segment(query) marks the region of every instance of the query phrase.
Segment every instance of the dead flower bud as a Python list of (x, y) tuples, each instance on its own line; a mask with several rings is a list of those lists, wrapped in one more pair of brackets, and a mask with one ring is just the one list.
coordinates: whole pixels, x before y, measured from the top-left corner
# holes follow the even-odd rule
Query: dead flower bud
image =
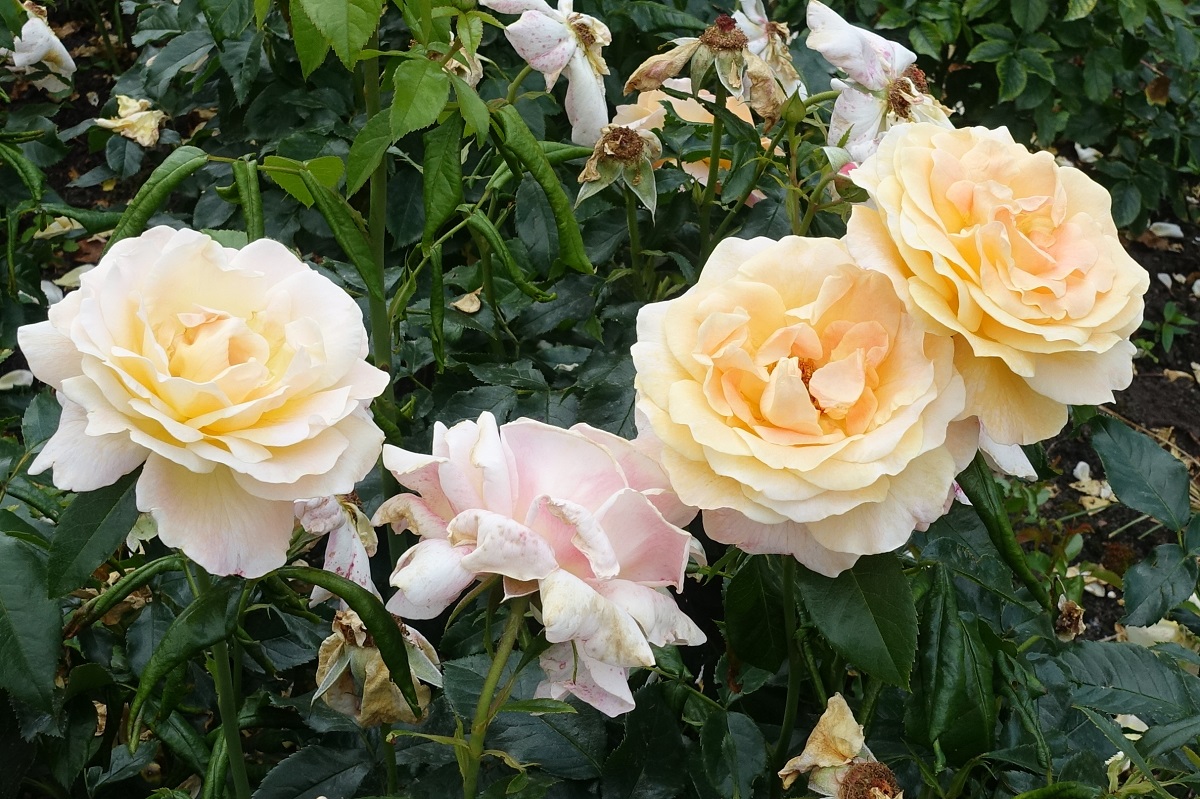
[[(344, 610), (335, 615), (332, 635), (321, 644), (316, 677), (319, 685), (313, 701), (320, 698), (336, 711), (353, 718), (362, 728), (395, 722), (416, 723), (423, 720), (414, 714), (395, 683), (364, 623), (354, 611)], [(430, 689), (424, 683), (441, 685), (438, 656), (427, 640), (415, 630), (403, 626), (402, 631), (408, 651), (409, 660), (420, 706), (423, 712), (430, 700)]]
[(1055, 621), (1055, 630), (1057, 638), (1061, 641), (1066, 642), (1072, 641), (1078, 636), (1084, 633), (1086, 627), (1084, 623), (1084, 611), (1082, 607), (1062, 594), (1058, 601), (1058, 616)]
[(826, 710), (818, 721), (800, 755), (790, 760), (779, 773), (786, 790), (801, 774), (809, 774), (808, 790), (819, 795), (839, 799), (902, 799), (903, 794), (891, 769), (876, 760), (865, 744), (865, 734), (841, 694), (835, 694), (828, 701)]
[(607, 124), (602, 130), (601, 136), (578, 179), (582, 186), (576, 201), (575, 206), (620, 179), (653, 215), (655, 211), (657, 195), (653, 166), (661, 155), (662, 148), (658, 139), (651, 131)]

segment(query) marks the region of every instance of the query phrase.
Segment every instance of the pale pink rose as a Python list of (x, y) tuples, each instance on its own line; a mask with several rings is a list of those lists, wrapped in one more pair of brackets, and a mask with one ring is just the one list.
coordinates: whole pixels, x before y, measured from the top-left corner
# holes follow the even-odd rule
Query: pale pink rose
[(681, 588), (692, 537), (663, 516), (685, 523), (692, 516), (665, 489), (665, 478), (634, 445), (580, 424), (568, 431), (524, 418), (498, 427), (492, 414), (484, 412), (477, 422), (464, 421), (448, 429), (437, 423), (431, 456), (385, 446), (384, 461), (401, 485), (417, 493), (393, 496), (376, 512), (375, 523), (391, 523), (399, 531), (410, 529), (423, 539), (398, 561), (390, 583), (398, 589), (387, 607), (405, 618), (431, 618), (441, 613), (476, 579), (501, 574), (507, 598), (537, 593), (547, 640), (560, 645), (542, 656), (548, 679), (539, 687), (539, 696), (573, 693), (608, 715), (616, 715), (634, 706), (624, 675), (629, 667), (654, 665), (651, 645), (698, 644), (706, 637), (678, 608), (665, 586)]
[(590, 147), (597, 142), (608, 115), (603, 78), (609, 71), (601, 52), (602, 48), (611, 43), (611, 33), (604, 23), (594, 17), (573, 11), (573, 0), (559, 0), (557, 8), (553, 8), (543, 0), (481, 0), (482, 5), (505, 14), (521, 14), (521, 18), (505, 27), (505, 34), (515, 50), (535, 69), (544, 75), (547, 90), (551, 89), (559, 76), (565, 72), (568, 84), (564, 107), (572, 126), (572, 142)]
[(915, 66), (916, 55), (903, 46), (864, 29), (851, 25), (818, 0), (810, 0), (807, 9), (807, 21), (810, 31), (806, 46), (819, 52), (833, 65), (846, 74), (849, 80), (833, 79), (830, 87), (841, 92), (835, 103), (828, 131), (828, 144), (845, 147), (855, 162), (862, 162), (874, 152), (883, 133), (894, 125), (910, 122), (927, 122), (951, 129), (950, 111), (929, 94), (924, 73)]
[(366, 405), (387, 386), (387, 375), (364, 362), (368, 346), (360, 310), (348, 295), (275, 242), (261, 239), (235, 251), (195, 231), (159, 227), (115, 244), (96, 268), (81, 276), (80, 287), (50, 308), (48, 321), (19, 328), (18, 342), (36, 376), (56, 389), (63, 408), (60, 426), (29, 469), (34, 475), (52, 467), (56, 486), (79, 493), (106, 486), (142, 464), (136, 491), (138, 509), (153, 514), (162, 543), (178, 548), (211, 573), (256, 577), (284, 564), (294, 524), (294, 499), (350, 492), (378, 459), (383, 436), (371, 419)]
[(890, 551), (904, 544), (912, 530), (942, 516), (956, 475), (974, 457), (979, 429), (973, 418), (960, 421), (966, 390), (954, 370), (952, 341), (926, 333), (906, 310), (887, 280), (856, 265), (839, 240), (787, 237), (782, 240), (725, 238), (709, 257), (697, 285), (678, 298), (645, 306), (639, 313), (634, 351), (639, 427), (662, 441), (661, 461), (680, 500), (701, 509), (709, 537), (753, 553), (788, 553), (815, 571), (832, 576), (850, 567), (860, 556)]
[(1003, 128), (948, 130), (932, 125), (912, 124), (888, 131), (877, 154), (850, 176), (871, 195), (872, 204), (855, 207), (845, 241), (860, 264), (886, 274), (911, 311), (930, 331), (954, 338), (956, 364), (967, 384), (967, 413), (978, 416), (992, 441), (1002, 444), (1029, 444), (1055, 435), (1067, 421), (1067, 405), (1105, 403), (1131, 382), (1134, 347), (1128, 339), (1141, 323), (1149, 274), (1125, 253), (1111, 217), (1109, 193), (1075, 168), (1058, 166), (1050, 153), (1031, 154)]

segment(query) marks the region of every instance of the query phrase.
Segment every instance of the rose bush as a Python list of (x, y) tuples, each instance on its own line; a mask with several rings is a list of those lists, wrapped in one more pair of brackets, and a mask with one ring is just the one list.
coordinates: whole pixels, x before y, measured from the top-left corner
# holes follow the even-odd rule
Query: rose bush
[(842, 244), (834, 240), (787, 237), (780, 241), (724, 239), (714, 250), (696, 286), (677, 299), (645, 306), (638, 315), (638, 341), (633, 347), (639, 410), (644, 416), (644, 429), (662, 441), (662, 463), (680, 500), (703, 509), (707, 535), (754, 553), (787, 553), (819, 573), (836, 576), (863, 555), (889, 551), (903, 544), (915, 526), (927, 525), (943, 514), (955, 475), (972, 458), (977, 442), (977, 425), (959, 420), (964, 404), (964, 386), (954, 370), (951, 340), (926, 334), (907, 312), (886, 280), (856, 265)]
[(696, 515), (672, 496), (656, 463), (624, 439), (580, 424), (568, 431), (524, 418), (498, 427), (491, 413), (483, 413), (477, 422), (464, 421), (448, 429), (438, 423), (430, 456), (385, 446), (384, 461), (401, 485), (417, 493), (392, 496), (377, 512), (374, 521), (416, 533), (422, 540), (400, 558), (390, 581), (398, 590), (387, 607), (405, 618), (424, 619), (439, 615), (477, 578), (500, 574), (507, 599), (538, 593), (546, 638), (553, 645), (540, 656), (546, 678), (537, 693), (556, 698), (570, 692), (612, 717), (635, 706), (626, 678), (628, 668), (655, 664), (650, 645), (703, 643), (705, 636), (662, 588), (681, 588), (692, 537), (679, 527)]
[(386, 375), (365, 362), (367, 339), (359, 309), (350, 298), (276, 242), (261, 239), (235, 251), (193, 231), (159, 227), (115, 244), (96, 267), (82, 276), (80, 287), (50, 309), (48, 321), (20, 328), (19, 344), (37, 377), (57, 389), (63, 420), (30, 469), (33, 475), (52, 467), (57, 487), (86, 492), (110, 484), (141, 465), (136, 506), (153, 514), (162, 543), (179, 548), (211, 573), (259, 576), (284, 563), (294, 521), (293, 500), (351, 491), (377, 460), (383, 437), (365, 408), (386, 386)]
[(1130, 334), (1140, 326), (1149, 276), (1124, 250), (1111, 217), (1109, 193), (1077, 169), (1059, 166), (1049, 152), (1031, 154), (1004, 129), (973, 128), (951, 131), (931, 124), (910, 124), (888, 132), (875, 155), (850, 176), (871, 195), (871, 204), (854, 207), (845, 240), (858, 262), (887, 275), (910, 310), (929, 330), (955, 338), (955, 364), (966, 380), (968, 413), (978, 416), (990, 437), (1003, 444), (1030, 444), (1055, 435), (1066, 423), (1069, 404), (1096, 404), (1113, 401), (1113, 391), (1127, 387), (1133, 376)]

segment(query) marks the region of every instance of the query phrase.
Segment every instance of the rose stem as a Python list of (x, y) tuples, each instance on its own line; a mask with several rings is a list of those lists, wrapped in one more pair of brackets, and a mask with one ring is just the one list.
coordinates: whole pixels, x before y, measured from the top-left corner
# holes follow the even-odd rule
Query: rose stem
[(636, 277), (641, 296), (638, 298), (649, 302), (653, 300), (653, 285), (654, 277), (651, 271), (646, 269), (642, 259), (640, 239), (637, 216), (637, 201), (632, 189), (623, 185), (627, 223), (630, 240), (630, 266)]
[[(708, 177), (699, 209), (700, 247), (702, 260), (706, 260), (714, 243), (710, 241), (710, 220), (711, 208), (715, 201), (719, 172), (719, 165), (723, 133), (723, 121), (720, 113), (714, 113)], [(725, 107), (726, 91), (724, 86), (719, 80), (715, 86), (714, 111), (722, 111)]]
[[(215, 683), (222, 730), (228, 755), (229, 769), (232, 775), (237, 799), (250, 799), (251, 795), (241, 743), (238, 710), (238, 702), (233, 683), (228, 645), (225, 640), (212, 645), (212, 673)], [(207, 572), (198, 567), (195, 573), (196, 586), (199, 590), (196, 598), (211, 589), (211, 580)]]
[(472, 723), (468, 757), (463, 772), (463, 799), (474, 799), (486, 732), (491, 721), (492, 699), (523, 623), (524, 615), (530, 599), (526, 596), (513, 599), (509, 604), (510, 614), (501, 638), (496, 648), (492, 664), (483, 684)]
[[(784, 634), (788, 649), (788, 680), (786, 701), (779, 739), (771, 758), (771, 772), (778, 772), (785, 763), (796, 719), (802, 675), (801, 652), (796, 638), (797, 626), (795, 586), (796, 576), (796, 560), (790, 556), (780, 555), (783, 573)], [(770, 795), (774, 799), (781, 795), (782, 783), (778, 780), (771, 780)], [(818, 691), (822, 691), (817, 680)]]

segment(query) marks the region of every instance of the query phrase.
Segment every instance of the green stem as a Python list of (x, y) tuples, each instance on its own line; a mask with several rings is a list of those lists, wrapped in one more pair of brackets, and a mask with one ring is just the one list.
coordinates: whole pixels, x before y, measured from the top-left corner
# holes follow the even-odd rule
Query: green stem
[[(708, 177), (699, 210), (700, 246), (702, 259), (706, 260), (711, 250), (710, 224), (711, 210), (715, 200), (718, 182), (720, 157), (723, 135), (723, 122), (721, 114), (714, 114), (711, 136)], [(726, 89), (719, 81), (716, 86), (714, 103), (719, 110), (725, 107)]]
[(842, 93), (837, 90), (831, 90), (812, 95), (805, 99), (805, 107), (806, 111), (811, 109), (815, 106), (829, 100), (834, 100)]
[(756, 168), (754, 180), (747, 184), (743, 189), (735, 204), (718, 227), (714, 237), (719, 243), (751, 193), (759, 184), (768, 167), (773, 163), (772, 157), (783, 137), (789, 130), (789, 126), (785, 124), (780, 126), (778, 131), (771, 140), (759, 162)]
[(533, 70), (531, 66), (527, 64), (518, 74), (510, 85), (506, 98), (507, 104), (512, 105), (516, 103), (518, 91), (520, 87)]
[[(786, 762), (789, 747), (796, 720), (802, 676), (801, 654), (796, 634), (797, 628), (795, 585), (796, 579), (796, 560), (790, 556), (782, 555), (783, 578), (784, 633), (788, 648), (788, 679), (786, 700), (779, 738), (772, 756), (771, 772), (778, 772)], [(772, 779), (770, 786), (770, 796), (775, 799), (782, 794), (782, 782)]]
[(494, 658), (482, 688), (472, 723), (468, 758), (463, 767), (463, 799), (474, 799), (484, 746), (485, 736), (493, 714), (493, 697), (524, 620), (529, 601), (529, 597), (518, 597), (509, 603), (510, 614), (501, 638), (495, 650)]
[(395, 746), (388, 736), (392, 727), (388, 724), (383, 724), (380, 730), (384, 749), (386, 780), (386, 789), (388, 797), (397, 795), (398, 785), (398, 775)]
[(637, 217), (637, 200), (632, 190), (628, 186), (623, 186), (627, 224), (630, 241), (630, 266), (636, 277), (641, 293), (640, 300), (653, 301), (652, 293), (654, 277), (652, 273), (647, 271), (643, 262), (639, 228)]
[(825, 188), (835, 177), (835, 173), (830, 172), (822, 176), (822, 177), (809, 196), (806, 210), (804, 216), (799, 225), (796, 235), (806, 235), (818, 209), (821, 207), (820, 200), (822, 194)]
[(810, 624), (806, 610), (802, 603), (797, 603), (796, 607), (801, 629), (798, 639), (798, 647), (810, 677), (818, 704), (824, 709), (828, 701), (828, 693), (825, 687), (825, 682), (822, 676), (814, 655), (808, 644), (808, 631)]
[[(223, 641), (212, 645), (213, 665), (212, 672), (215, 684), (223, 736), (228, 754), (229, 768), (233, 778), (236, 799), (250, 799), (251, 794), (240, 737), (239, 704), (232, 677), (230, 654), (227, 642)], [(198, 566), (194, 575), (198, 590), (197, 598), (211, 589), (211, 577)]]
[(864, 700), (859, 715), (859, 720), (864, 729), (869, 730), (877, 702), (884, 684), (879, 679), (869, 679), (864, 676), (866, 683), (866, 687), (864, 691)]

